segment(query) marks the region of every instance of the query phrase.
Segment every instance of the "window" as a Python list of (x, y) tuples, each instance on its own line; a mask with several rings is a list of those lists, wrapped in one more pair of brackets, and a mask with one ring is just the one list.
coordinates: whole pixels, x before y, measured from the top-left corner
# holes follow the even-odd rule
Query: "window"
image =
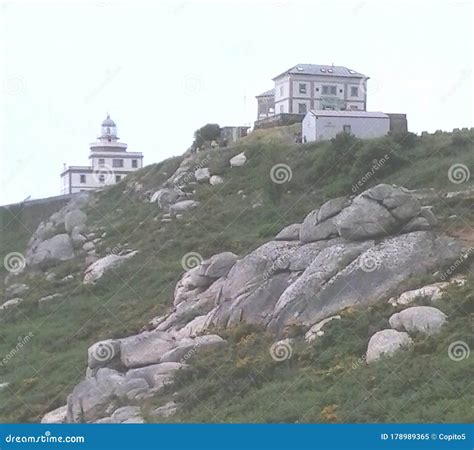
[(298, 110), (299, 114), (306, 114), (307, 110), (307, 108), (306, 103), (299, 103), (298, 106)]
[(351, 96), (354, 97), (358, 97), (358, 87), (356, 86), (352, 86), (351, 89)]
[(115, 182), (117, 183), (121, 180), (121, 176), (120, 175), (116, 175), (115, 178)]
[(322, 88), (322, 94), (325, 95), (336, 95), (337, 93), (337, 87), (332, 85), (323, 85)]
[(351, 125), (343, 125), (343, 132), (347, 133), (351, 133)]
[(299, 83), (299, 93), (302, 94), (306, 94), (307, 90), (305, 89), (307, 88), (306, 83)]
[(282, 105), (280, 105), (280, 113), (284, 113), (284, 106)]
[(80, 183), (82, 184), (86, 183), (86, 175), (82, 174), (80, 176)]
[(137, 168), (138, 166), (138, 161), (135, 159), (133, 159), (132, 162), (132, 168)]
[(104, 181), (105, 183), (105, 176), (104, 174), (100, 174), (99, 177), (99, 182), (103, 183)]
[(119, 167), (123, 167), (123, 163), (124, 163), (123, 159), (113, 159), (112, 162), (112, 167), (116, 167), (115, 168)]
[(284, 96), (283, 95), (284, 90), (283, 92), (283, 86), (281, 86), (280, 89), (280, 96)]
[(99, 166), (104, 166), (105, 164), (105, 159), (100, 158), (98, 162)]

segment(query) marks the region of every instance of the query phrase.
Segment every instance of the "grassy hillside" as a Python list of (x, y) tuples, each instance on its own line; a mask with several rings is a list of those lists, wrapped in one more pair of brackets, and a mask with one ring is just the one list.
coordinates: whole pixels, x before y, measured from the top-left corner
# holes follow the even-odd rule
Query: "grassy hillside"
[[(155, 204), (143, 202), (137, 194), (123, 192), (131, 181), (137, 181), (147, 189), (156, 189), (179, 165), (181, 157), (143, 168), (117, 185), (98, 193), (88, 211), (90, 227), (106, 233), (98, 249), (103, 255), (121, 243), (140, 252), (125, 265), (108, 274), (95, 286), (84, 286), (81, 281), (82, 260), (72, 260), (53, 269), (58, 281), (47, 282), (42, 275), (21, 275), (17, 281), (27, 283), (30, 288), (21, 307), (0, 317), (0, 355), (14, 355), (0, 366), (0, 383), (10, 382), (0, 393), (0, 421), (37, 421), (47, 411), (64, 404), (68, 393), (85, 374), (88, 346), (104, 338), (121, 337), (138, 332), (149, 319), (165, 312), (172, 303), (174, 286), (182, 273), (181, 259), (187, 252), (197, 252), (204, 258), (225, 250), (244, 255), (272, 237), (285, 225), (301, 221), (307, 213), (326, 199), (359, 191), (381, 182), (395, 183), (410, 188), (433, 188), (449, 191), (468, 189), (473, 179), (455, 185), (448, 176), (451, 165), (459, 164), (474, 168), (473, 132), (418, 137), (410, 135), (402, 139), (384, 138), (364, 142), (342, 136), (332, 142), (299, 145), (291, 144), (293, 128), (256, 131), (232, 147), (198, 155), (214, 174), (220, 174), (225, 181), (221, 186), (199, 185), (194, 196), (202, 205), (182, 220), (161, 224), (162, 213)], [(268, 352), (272, 337), (244, 327), (225, 334), (231, 344), (220, 352), (191, 360), (192, 370), (179, 381), (179, 398), (187, 407), (173, 420), (234, 421), (464, 421), (473, 419), (468, 396), (471, 389), (472, 358), (456, 363), (446, 356), (449, 343), (458, 340), (470, 343), (473, 291), (472, 275), (467, 286), (452, 291), (441, 307), (450, 317), (450, 322), (440, 337), (421, 339), (409, 352), (379, 364), (367, 367), (362, 359), (369, 335), (386, 324), (390, 309), (381, 306), (369, 311), (349, 311), (316, 345), (296, 347), (292, 358), (282, 363), (273, 362)], [(441, 228), (451, 234), (474, 229), (474, 213), (472, 203), (454, 198), (437, 200), (434, 211), (441, 216)], [(24, 252), (28, 234), (3, 211), (1, 217), (1, 256), (13, 251)], [(277, 163), (290, 167), (291, 180), (282, 184), (273, 183), (270, 174)], [(64, 298), (39, 309), (34, 300), (56, 292), (62, 293)], [(246, 166), (230, 169), (228, 160), (243, 150), (248, 158)], [(31, 332), (33, 337), (18, 350), (18, 342)], [(465, 263), (459, 269), (466, 274), (472, 273), (472, 265)], [(75, 275), (71, 281), (59, 281), (68, 274)]]

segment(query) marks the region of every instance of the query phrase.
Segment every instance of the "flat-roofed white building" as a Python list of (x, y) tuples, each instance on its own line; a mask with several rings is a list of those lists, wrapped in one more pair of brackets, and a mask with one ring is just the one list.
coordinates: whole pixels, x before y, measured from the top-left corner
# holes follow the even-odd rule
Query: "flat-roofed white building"
[(355, 111), (310, 110), (303, 119), (302, 126), (302, 137), (304, 142), (319, 141), (328, 140), (334, 138), (338, 133), (346, 132), (360, 138), (375, 138), (387, 135), (390, 130), (390, 119), (389, 115), (379, 112)]
[(129, 173), (134, 171), (143, 167), (143, 154), (140, 152), (128, 152), (126, 143), (120, 142), (117, 133), (117, 128), (115, 123), (108, 114), (107, 117), (102, 123), (101, 130), (101, 134), (94, 143), (90, 144), (89, 166), (69, 166), (64, 168), (61, 174), (61, 194), (69, 194), (87, 190), (95, 189), (118, 182)]

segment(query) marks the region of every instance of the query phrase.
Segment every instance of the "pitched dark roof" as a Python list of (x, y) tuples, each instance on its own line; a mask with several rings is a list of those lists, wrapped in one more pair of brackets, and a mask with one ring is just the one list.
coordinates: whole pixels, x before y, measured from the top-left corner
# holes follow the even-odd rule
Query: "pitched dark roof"
[(341, 66), (326, 65), (306, 64), (297, 64), (297, 65), (283, 72), (277, 76), (272, 79), (274, 80), (284, 75), (289, 74), (319, 75), (329, 76), (348, 77), (364, 78), (368, 78), (367, 76), (348, 68)]
[(263, 97), (270, 97), (275, 95), (275, 89), (271, 89), (269, 90), (264, 92), (256, 96), (256, 98)]

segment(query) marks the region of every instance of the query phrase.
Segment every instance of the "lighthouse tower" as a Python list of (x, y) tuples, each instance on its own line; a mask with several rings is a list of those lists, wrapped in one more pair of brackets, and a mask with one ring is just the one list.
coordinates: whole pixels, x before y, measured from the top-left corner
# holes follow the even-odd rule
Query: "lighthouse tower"
[(122, 180), (127, 174), (140, 168), (143, 166), (143, 154), (140, 152), (128, 152), (126, 143), (120, 142), (117, 133), (117, 126), (108, 114), (106, 118), (101, 125), (101, 132), (96, 141), (90, 144), (90, 166), (70, 166), (64, 169), (61, 175), (61, 194), (69, 194), (86, 190), (96, 189), (110, 184), (114, 184)]

